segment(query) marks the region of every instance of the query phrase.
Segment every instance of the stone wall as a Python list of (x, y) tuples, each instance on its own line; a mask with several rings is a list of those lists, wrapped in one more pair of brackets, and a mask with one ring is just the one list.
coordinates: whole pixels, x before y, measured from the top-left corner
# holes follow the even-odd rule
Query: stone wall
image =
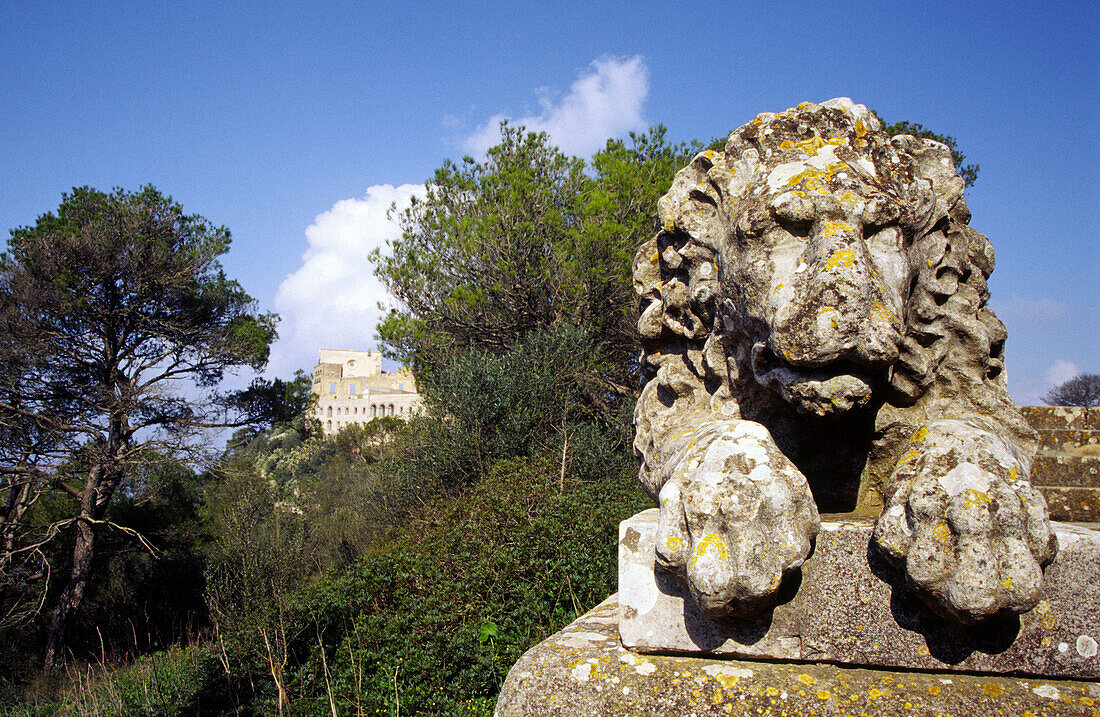
[(1028, 422), (1040, 435), (1039, 450), (1032, 467), (1031, 481), (1046, 498), (1053, 520), (1078, 522), (1100, 522), (1100, 408), (1045, 407), (1021, 407), (1020, 411)]

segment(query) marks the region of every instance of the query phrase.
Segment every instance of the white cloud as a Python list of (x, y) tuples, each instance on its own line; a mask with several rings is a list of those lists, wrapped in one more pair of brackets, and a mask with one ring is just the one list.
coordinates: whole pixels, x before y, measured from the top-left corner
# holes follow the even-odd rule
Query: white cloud
[(559, 148), (567, 154), (587, 156), (602, 148), (606, 139), (623, 135), (627, 132), (644, 130), (648, 126), (642, 116), (642, 106), (649, 92), (648, 71), (640, 55), (624, 59), (605, 57), (595, 60), (572, 85), (568, 94), (555, 103), (545, 89), (538, 92), (541, 110), (538, 114), (515, 118), (502, 113), (494, 116), (463, 142), (464, 150), (479, 156), (499, 141), (499, 123), (507, 118), (511, 124), (522, 125), (533, 131), (545, 131)]
[(1071, 362), (1060, 359), (1057, 359), (1047, 370), (1044, 376), (1046, 380), (1052, 387), (1057, 386), (1080, 374), (1081, 372), (1077, 365)]
[(273, 348), (269, 369), (271, 375), (285, 376), (298, 368), (311, 369), (321, 348), (367, 349), (373, 346), (375, 326), (381, 315), (378, 302), (388, 303), (389, 297), (374, 275), (368, 256), (373, 249), (385, 247), (386, 241), (399, 237), (399, 228), (386, 217), (390, 206), (396, 204), (398, 210), (407, 207), (412, 197), (423, 195), (424, 186), (407, 184), (396, 187), (387, 184), (370, 187), (363, 198), (343, 199), (316, 218), (305, 232), (309, 247), (303, 255), (301, 267), (282, 282), (275, 296), (275, 309), (281, 314), (280, 339)]

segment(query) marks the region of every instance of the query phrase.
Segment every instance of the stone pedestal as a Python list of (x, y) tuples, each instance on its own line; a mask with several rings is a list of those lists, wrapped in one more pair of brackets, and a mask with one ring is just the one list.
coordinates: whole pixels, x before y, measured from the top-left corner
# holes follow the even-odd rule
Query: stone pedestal
[(716, 620), (698, 611), (676, 578), (654, 570), (654, 547), (659, 510), (651, 508), (620, 524), (619, 560), (619, 631), (624, 646), (637, 653), (696, 653), (760, 659), (823, 662), (883, 668), (1000, 673), (1091, 680), (1100, 679), (1100, 532), (1066, 524), (1055, 524), (1060, 546), (1058, 558), (1047, 568), (1043, 601), (1032, 612), (966, 629), (951, 626), (933, 614), (905, 588), (904, 578), (869, 549), (872, 527), (871, 520), (824, 520), (813, 552), (794, 581), (783, 587), (780, 602), (768, 616), (757, 620)]
[(875, 670), (832, 665), (638, 654), (623, 647), (618, 637), (620, 608), (614, 596), (523, 655), (510, 672), (497, 701), (496, 717), (723, 717), (747, 715), (765, 717), (827, 716), (928, 717), (983, 715), (1058, 717), (1069, 715), (1100, 717), (1100, 684), (1077, 681), (1028, 679), (1003, 675), (979, 676), (962, 673)]

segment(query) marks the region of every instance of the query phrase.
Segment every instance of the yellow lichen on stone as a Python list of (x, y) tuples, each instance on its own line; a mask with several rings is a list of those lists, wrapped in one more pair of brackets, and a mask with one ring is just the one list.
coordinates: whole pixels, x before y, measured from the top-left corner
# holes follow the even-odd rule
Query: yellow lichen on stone
[(817, 691), (817, 698), (821, 700), (828, 700), (832, 698), (832, 694), (826, 690), (822, 689)]
[(900, 322), (889, 308), (880, 302), (873, 302), (871, 311), (874, 317), (885, 323), (892, 324), (896, 324)]
[(900, 460), (898, 461), (898, 465), (908, 462), (915, 459), (920, 455), (920, 451), (916, 448), (912, 448), (904, 454)]
[(884, 323), (899, 323), (898, 318), (894, 316), (892, 311), (880, 301), (875, 301), (871, 306), (871, 315)]
[(850, 191), (846, 191), (841, 193), (837, 196), (838, 201), (846, 203), (855, 203), (857, 199), (856, 195)]
[(933, 530), (933, 537), (939, 542), (946, 545), (949, 541), (951, 534), (950, 530), (947, 525), (943, 523), (939, 523)]
[(861, 138), (867, 135), (867, 131), (866, 127), (861, 119), (857, 119), (855, 123), (855, 133), (857, 137)]
[(1005, 692), (1004, 688), (996, 684), (985, 684), (982, 689), (983, 693), (988, 696), (993, 698), (1001, 696)]
[(1013, 586), (1013, 578), (1010, 577), (1003, 580), (1001, 584), (1003, 589), (1007, 590), (1011, 590)]
[(872, 688), (868, 694), (871, 700), (878, 699), (884, 697), (889, 697), (891, 690), (887, 689)]
[(834, 253), (826, 262), (826, 270), (830, 270), (834, 269), (838, 266), (843, 266), (850, 269), (854, 264), (856, 257), (856, 253), (854, 249), (849, 246)]
[(832, 163), (823, 168), (810, 167), (788, 179), (788, 186), (797, 186), (803, 182), (807, 191), (817, 191), (823, 194), (829, 194), (824, 188), (824, 184), (827, 180), (831, 179), (835, 172), (845, 167), (844, 163)]
[(1053, 630), (1057, 626), (1058, 620), (1056, 616), (1052, 613), (1047, 613), (1041, 618), (1040, 623), (1043, 628), (1049, 630)]
[(810, 675), (806, 673), (802, 673), (797, 676), (797, 681), (808, 686), (816, 684), (816, 680)]
[(911, 439), (912, 442), (920, 442), (924, 440), (927, 436), (929, 432), (927, 428), (925, 427), (920, 429), (915, 433)]
[(967, 489), (965, 492), (966, 499), (963, 505), (967, 508), (974, 507), (983, 503), (987, 504), (993, 502), (990, 496), (984, 492), (973, 489)]
[[(850, 232), (854, 231), (852, 225), (844, 221), (838, 221), (826, 220), (824, 223), (825, 229), (822, 233), (822, 237), (830, 237), (839, 232)], [(851, 262), (846, 265), (851, 267)], [(852, 259), (854, 259), (854, 250)]]
[(818, 150), (828, 145), (836, 146), (847, 145), (847, 140), (843, 138), (831, 138), (827, 140), (820, 137), (816, 135), (808, 139), (795, 142), (789, 140), (785, 141), (780, 144), (780, 149), (785, 150), (798, 149), (810, 157), (814, 157), (818, 155)]
[(720, 560), (724, 561), (728, 561), (728, 547), (723, 538), (718, 533), (709, 533), (696, 546), (695, 553), (691, 559), (689, 567), (693, 568), (699, 558), (704, 557), (709, 549), (713, 547), (717, 552)]
[(667, 538), (666, 545), (668, 550), (675, 552), (680, 548), (681, 544), (681, 540), (674, 536)]

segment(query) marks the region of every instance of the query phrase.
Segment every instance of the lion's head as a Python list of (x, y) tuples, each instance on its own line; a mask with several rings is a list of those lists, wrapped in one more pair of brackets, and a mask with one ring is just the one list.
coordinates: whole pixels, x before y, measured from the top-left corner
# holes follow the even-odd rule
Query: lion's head
[(950, 404), (1019, 423), (1005, 389), (1003, 369), (1004, 327), (988, 307), (987, 281), (995, 262), (989, 239), (967, 226), (970, 216), (948, 147), (909, 135), (887, 137), (875, 115), (844, 97), (819, 104), (805, 103), (779, 114), (765, 113), (730, 134), (722, 151), (702, 151), (679, 174), (658, 207), (664, 230), (637, 251), (634, 269), (635, 287), (643, 301), (639, 328), (644, 344), (643, 364), (657, 385), (647, 387), (668, 412), (673, 396), (684, 404), (680, 412), (740, 415), (750, 402), (774, 401), (813, 416), (844, 416), (868, 406), (916, 406), (927, 416)]

